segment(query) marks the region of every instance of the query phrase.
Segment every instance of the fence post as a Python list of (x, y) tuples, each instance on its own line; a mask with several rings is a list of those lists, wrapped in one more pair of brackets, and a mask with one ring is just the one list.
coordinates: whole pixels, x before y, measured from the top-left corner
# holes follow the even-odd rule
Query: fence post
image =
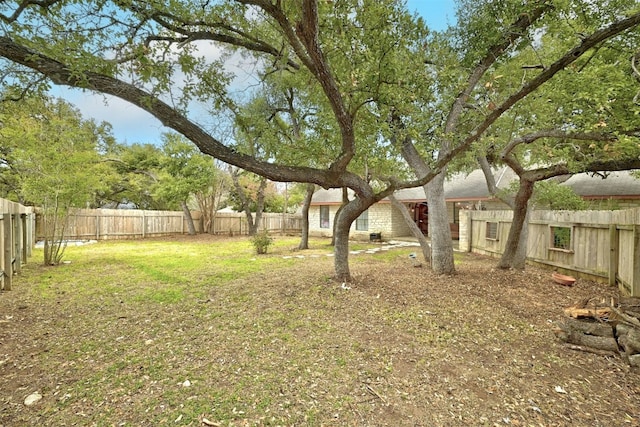
[(459, 252), (471, 252), (471, 223), (472, 225), (471, 216), (471, 210), (460, 210), (459, 213)]
[(9, 213), (3, 214), (3, 224), (4, 246), (3, 250), (4, 254), (4, 264), (3, 268), (4, 280), (4, 290), (12, 290), (13, 267), (12, 246), (13, 248), (12, 236), (13, 234), (11, 220), (12, 215)]
[(26, 262), (29, 256), (28, 249), (30, 245), (29, 244), (28, 233), (27, 214), (23, 212), (20, 217), (22, 235), (21, 237), (22, 245), (21, 249), (22, 259)]
[(4, 224), (5, 221), (4, 214), (0, 214), (0, 290), (4, 290), (6, 282), (4, 273), (5, 269), (5, 254), (4, 247), (5, 243)]
[(98, 241), (100, 238), (100, 216), (96, 211), (96, 217), (95, 215), (96, 221), (95, 220), (96, 233), (96, 240)]
[(609, 261), (609, 269), (608, 284), (612, 286), (616, 285), (617, 279), (618, 270), (619, 244), (619, 233), (617, 228), (617, 224), (610, 224), (609, 227), (610, 254)]
[(630, 281), (630, 295), (636, 297), (640, 296), (640, 225), (634, 225), (634, 239), (632, 257), (633, 262), (632, 277)]
[(25, 226), (24, 230), (25, 236), (25, 248), (24, 246), (25, 254), (25, 260), (31, 258), (32, 254), (32, 249), (35, 243), (35, 214), (32, 210), (31, 212), (25, 214)]
[(21, 215), (18, 213), (14, 214), (13, 227), (13, 241), (14, 245), (13, 249), (14, 259), (14, 270), (17, 274), (21, 271), (22, 259), (22, 228)]

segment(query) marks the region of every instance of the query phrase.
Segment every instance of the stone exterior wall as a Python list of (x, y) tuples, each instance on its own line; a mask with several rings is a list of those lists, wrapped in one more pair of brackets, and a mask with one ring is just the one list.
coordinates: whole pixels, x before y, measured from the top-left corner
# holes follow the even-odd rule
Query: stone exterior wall
[[(368, 226), (367, 230), (356, 230), (356, 221), (352, 224), (350, 232), (352, 238), (360, 240), (369, 240), (369, 233), (381, 233), (383, 239), (399, 236), (406, 236), (410, 235), (408, 227), (405, 223), (399, 211), (392, 207), (391, 203), (379, 203), (372, 206), (368, 209)], [(329, 228), (320, 228), (320, 205), (315, 205), (310, 207), (309, 216), (310, 227), (309, 231), (312, 236), (331, 237), (332, 233), (335, 214), (340, 205), (329, 205), (329, 215), (330, 219)]]
[(459, 250), (462, 252), (471, 252), (471, 237), (470, 233), (471, 227), (471, 216), (469, 210), (461, 210), (459, 213)]
[(392, 226), (391, 233), (389, 237), (394, 237), (411, 236), (411, 231), (409, 227), (404, 219), (400, 210), (391, 205), (388, 206), (391, 208), (391, 218)]
[[(389, 203), (379, 203), (372, 206), (368, 210), (368, 230), (356, 230), (356, 222), (353, 223), (350, 232), (352, 239), (369, 240), (369, 233), (382, 233), (382, 238), (387, 239), (397, 237), (404, 237), (411, 236), (411, 232), (400, 211), (394, 207)], [(330, 219), (329, 228), (320, 228), (320, 205), (312, 205), (309, 212), (310, 230), (311, 236), (331, 237), (333, 228), (334, 218), (339, 205), (329, 205), (329, 215)], [(453, 224), (454, 218), (454, 203), (447, 203), (449, 222)]]

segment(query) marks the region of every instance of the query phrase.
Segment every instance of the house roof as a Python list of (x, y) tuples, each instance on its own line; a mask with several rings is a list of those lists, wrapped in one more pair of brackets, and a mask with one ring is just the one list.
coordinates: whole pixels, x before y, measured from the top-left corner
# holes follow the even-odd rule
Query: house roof
[[(449, 201), (466, 201), (487, 200), (491, 198), (488, 189), (484, 175), (482, 171), (478, 169), (468, 173), (459, 173), (452, 176), (446, 180), (444, 185), (445, 199)], [(340, 204), (342, 197), (342, 189), (334, 189), (324, 190), (316, 191), (312, 199), (312, 205)], [(415, 187), (406, 189), (398, 190), (395, 194), (398, 199), (407, 202), (425, 201), (425, 194), (422, 187)], [(509, 185), (511, 181), (517, 178), (516, 174), (509, 168), (505, 167), (494, 171), (494, 177), (498, 188), (503, 188)], [(349, 189), (349, 197), (352, 198), (354, 192)]]
[[(606, 179), (586, 173), (578, 174), (569, 177), (561, 184), (569, 186), (579, 195), (586, 198), (640, 198), (640, 180), (635, 178), (627, 171), (609, 173)], [(461, 201), (474, 201), (491, 199), (483, 172), (479, 169), (467, 174), (462, 173), (454, 175), (445, 181), (444, 187), (445, 199), (452, 202)], [(326, 190), (322, 189), (316, 192), (312, 199), (312, 205), (319, 205), (340, 204), (342, 197), (342, 189), (332, 189)], [(407, 202), (425, 201), (425, 195), (422, 187), (398, 190), (395, 194), (398, 199)], [(509, 168), (505, 167), (493, 171), (497, 187), (501, 189), (507, 187), (511, 181), (516, 180), (518, 176)], [(353, 191), (349, 189), (349, 197), (353, 198)]]
[(583, 197), (592, 199), (605, 198), (628, 198), (640, 198), (640, 180), (636, 178), (628, 171), (623, 171), (619, 172), (613, 172), (606, 174), (604, 180), (601, 176), (584, 173), (573, 175), (562, 184), (572, 188), (575, 192)]
[[(479, 169), (473, 171), (469, 174), (463, 173), (456, 174), (445, 181), (444, 187), (445, 199), (449, 201), (465, 201), (486, 200), (491, 198), (489, 192), (483, 172)], [(494, 176), (497, 187), (501, 189), (507, 187), (511, 181), (518, 178), (510, 168), (502, 168), (494, 171)], [(404, 201), (421, 201), (425, 199), (424, 191), (422, 187), (413, 188), (400, 190), (395, 193), (397, 198)]]

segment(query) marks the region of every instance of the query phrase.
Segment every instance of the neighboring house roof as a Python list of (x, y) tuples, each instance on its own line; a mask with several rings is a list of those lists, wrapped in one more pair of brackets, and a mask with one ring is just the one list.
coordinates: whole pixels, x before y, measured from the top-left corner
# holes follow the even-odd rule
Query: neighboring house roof
[[(491, 198), (483, 172), (478, 169), (468, 174), (462, 173), (456, 174), (446, 180), (444, 186), (445, 199), (449, 201), (467, 201), (486, 200)], [(502, 168), (494, 171), (494, 176), (498, 189), (506, 188), (512, 180), (517, 179), (516, 175), (510, 168)], [(425, 199), (424, 191), (422, 187), (406, 189), (396, 191), (396, 196), (399, 200), (408, 201), (421, 201)]]
[[(565, 180), (561, 184), (569, 186), (579, 195), (586, 198), (640, 198), (640, 180), (636, 179), (627, 171), (609, 173), (606, 179), (586, 173), (574, 175)], [(467, 174), (456, 174), (445, 181), (444, 187), (445, 199), (450, 202), (487, 200), (491, 199), (483, 172), (479, 169)], [(319, 205), (340, 204), (342, 197), (342, 189), (322, 189), (313, 194), (312, 205)], [(425, 195), (422, 187), (398, 190), (395, 194), (399, 200), (407, 202), (425, 201)], [(499, 189), (507, 187), (512, 180), (517, 180), (517, 175), (509, 168), (505, 167), (494, 171), (494, 178)], [(353, 192), (349, 189), (349, 197), (353, 198)]]
[[(445, 199), (449, 201), (464, 201), (487, 200), (491, 198), (488, 189), (484, 175), (481, 170), (475, 170), (468, 174), (462, 173), (456, 174), (446, 180), (444, 185)], [(342, 189), (334, 189), (324, 190), (325, 189), (315, 192), (311, 204), (318, 205), (337, 204), (341, 203), (342, 195)], [(416, 202), (425, 200), (425, 195), (423, 187), (415, 187), (406, 189), (398, 190), (395, 194), (399, 200), (407, 202)], [(502, 168), (493, 172), (498, 188), (503, 188), (509, 185), (511, 181), (517, 178), (514, 172), (508, 168)], [(349, 189), (349, 197), (352, 198), (353, 192)], [(386, 199), (381, 202), (388, 201)]]
[(239, 213), (231, 207), (226, 207), (221, 209), (220, 209), (215, 212), (219, 213)]
[(640, 198), (640, 179), (635, 178), (629, 171), (623, 171), (619, 172), (611, 172), (603, 179), (601, 176), (584, 173), (573, 175), (562, 184), (569, 186), (578, 194), (585, 198), (594, 199), (610, 198), (629, 199)]

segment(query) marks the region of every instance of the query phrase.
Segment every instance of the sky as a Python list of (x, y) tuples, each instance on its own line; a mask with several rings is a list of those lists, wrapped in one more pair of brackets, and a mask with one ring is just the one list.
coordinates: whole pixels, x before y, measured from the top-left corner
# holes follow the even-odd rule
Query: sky
[[(58, 86), (53, 88), (51, 92), (53, 96), (60, 97), (75, 105), (81, 112), (85, 119), (93, 119), (99, 123), (104, 121), (111, 124), (114, 136), (119, 143), (145, 143), (160, 144), (162, 133), (170, 131), (159, 122), (159, 121), (148, 113), (131, 104), (114, 97), (108, 97), (65, 87)], [(407, 6), (409, 10), (423, 17), (430, 28), (434, 30), (442, 30), (455, 22), (455, 5), (454, 0), (407, 0)]]

